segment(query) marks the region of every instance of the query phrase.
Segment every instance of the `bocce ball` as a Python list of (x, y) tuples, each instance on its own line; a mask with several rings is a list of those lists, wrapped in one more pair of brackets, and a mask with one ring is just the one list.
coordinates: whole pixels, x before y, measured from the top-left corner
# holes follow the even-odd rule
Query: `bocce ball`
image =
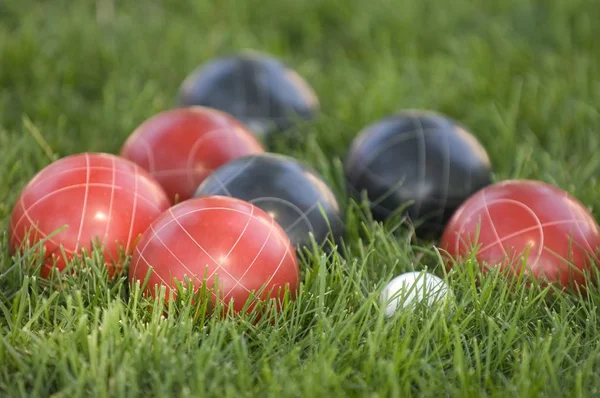
[[(520, 275), (522, 271), (545, 283), (553, 283), (563, 286), (583, 286), (585, 282), (584, 271), (591, 271), (597, 260), (597, 252), (600, 245), (600, 229), (590, 212), (576, 199), (558, 187), (540, 181), (528, 180), (508, 180), (487, 187), (469, 198), (456, 212), (449, 222), (439, 244), (451, 260), (463, 259), (476, 250), (476, 258), (485, 271), (491, 267), (498, 267), (504, 272), (514, 275)], [(447, 266), (452, 269), (454, 261), (449, 261)]]
[(451, 290), (443, 280), (435, 275), (425, 272), (417, 272), (415, 271), (402, 274), (397, 276), (388, 283), (382, 291), (380, 295), (380, 301), (384, 309), (384, 313), (386, 317), (392, 317), (399, 309), (410, 309), (415, 308), (417, 304), (422, 303), (426, 304), (429, 308), (438, 304), (442, 304), (452, 296)]
[(128, 138), (121, 151), (121, 156), (133, 161), (147, 170), (161, 184), (172, 201), (177, 197), (181, 201), (191, 198), (198, 185), (215, 169), (221, 165), (240, 156), (264, 151), (261, 144), (244, 125), (231, 116), (218, 110), (202, 107), (190, 107), (165, 111), (153, 116), (140, 125)]
[(253, 301), (248, 310), (254, 308), (258, 300), (282, 298), (287, 287), (293, 298), (299, 283), (299, 269), (296, 254), (286, 234), (273, 218), (257, 207), (247, 202), (232, 197), (212, 196), (188, 200), (172, 207), (155, 221), (142, 236), (132, 257), (129, 275), (130, 281), (143, 283), (150, 268), (151, 272), (145, 290), (146, 294), (155, 295), (156, 286), (164, 286), (176, 296), (177, 283), (186, 284), (186, 277), (190, 280), (196, 290), (204, 287), (212, 293), (212, 306), (216, 305), (217, 295), (221, 299), (225, 309), (240, 313), (247, 302)]
[(353, 141), (345, 160), (345, 174), (351, 194), (360, 201), (363, 191), (369, 200), (374, 218), (383, 221), (401, 208), (405, 208), (404, 213), (415, 226), (416, 234), (425, 237), (439, 237), (445, 224), (457, 207), (475, 192), (491, 183), (491, 165), (486, 151), (473, 135), (453, 120), (433, 112), (412, 110), (401, 112), (378, 121), (364, 128)]
[[(24, 187), (12, 212), (9, 230), (11, 248), (15, 251), (23, 249), (25, 241), (30, 246), (48, 239), (42, 244), (46, 248), (44, 265), (40, 272), (43, 277), (49, 276), (54, 260), (59, 270), (64, 270), (68, 261), (72, 260), (84, 248), (91, 252), (94, 243), (100, 243), (111, 275), (121, 266), (118, 262), (120, 250), (124, 249), (128, 255), (139, 236), (170, 204), (166, 194), (157, 182), (145, 171), (134, 163), (110, 154), (96, 153), (84, 153), (65, 157), (45, 167)], [(48, 237), (65, 226), (67, 228), (50, 237)], [(62, 256), (61, 248), (65, 251), (66, 257)]]
[(195, 196), (225, 195), (245, 200), (261, 208), (274, 218), (285, 230), (296, 248), (310, 245), (310, 234), (314, 235), (315, 242), (320, 245), (326, 243), (328, 238), (332, 238), (331, 242), (336, 242), (343, 232), (344, 228), (340, 215), (340, 208), (338, 202), (331, 189), (315, 170), (288, 156), (272, 153), (264, 153), (241, 157), (222, 166), (213, 172), (198, 188)]
[(179, 102), (180, 106), (200, 105), (219, 109), (232, 115), (247, 125), (258, 136), (263, 138), (277, 131), (281, 132), (289, 130), (300, 120), (312, 120), (319, 109), (318, 97), (304, 79), (278, 59), (255, 51), (244, 51), (239, 53), (212, 60), (194, 70), (182, 83), (179, 94)]

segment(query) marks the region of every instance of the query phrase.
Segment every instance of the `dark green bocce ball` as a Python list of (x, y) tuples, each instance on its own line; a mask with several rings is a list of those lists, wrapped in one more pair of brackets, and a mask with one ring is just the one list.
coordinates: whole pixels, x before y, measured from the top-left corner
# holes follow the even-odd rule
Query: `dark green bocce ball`
[(353, 141), (345, 160), (345, 175), (350, 192), (359, 201), (362, 193), (366, 192), (374, 218), (383, 221), (401, 208), (405, 209), (404, 213), (413, 225), (417, 236), (424, 238), (437, 238), (456, 209), (472, 194), (491, 183), (492, 179), (492, 169), (487, 152), (474, 136), (456, 121), (434, 112), (410, 110), (387, 117), (364, 128)]
[(319, 111), (319, 101), (314, 91), (301, 76), (278, 59), (255, 51), (244, 51), (239, 53), (212, 60), (194, 70), (182, 83), (179, 93), (179, 106), (200, 105), (217, 109), (229, 113), (247, 125), (259, 138), (267, 140), (274, 132), (289, 132), (300, 120), (312, 120)]
[(273, 153), (263, 153), (263, 154), (249, 155), (233, 160), (218, 168), (201, 183), (196, 192), (195, 197), (215, 195), (230, 196), (250, 202), (268, 213), (283, 227), (295, 247), (299, 249), (311, 245), (310, 233), (314, 236), (315, 241), (325, 249), (331, 249), (330, 243), (338, 243), (344, 231), (344, 227), (338, 202), (331, 189), (316, 171), (291, 157)]

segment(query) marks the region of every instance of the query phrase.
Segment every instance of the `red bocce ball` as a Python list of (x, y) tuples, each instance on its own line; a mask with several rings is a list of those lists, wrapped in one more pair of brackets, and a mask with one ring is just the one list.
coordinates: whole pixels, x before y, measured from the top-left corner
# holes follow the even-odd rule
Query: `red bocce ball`
[[(256, 303), (253, 299), (283, 298), (286, 285), (293, 298), (299, 283), (299, 267), (294, 248), (281, 226), (265, 212), (248, 202), (230, 197), (216, 196), (207, 196), (183, 202), (171, 208), (155, 221), (143, 235), (133, 254), (129, 274), (130, 281), (144, 283), (149, 268), (153, 268), (144, 293), (155, 295), (157, 286), (163, 285), (176, 296), (176, 284), (180, 283), (187, 287), (187, 283), (193, 283), (195, 291), (203, 287), (212, 292), (212, 305), (216, 303), (215, 287), (226, 310), (232, 307), (234, 312), (240, 312), (249, 299), (253, 302), (248, 309), (252, 309)], [(215, 286), (215, 277), (219, 285)]]
[[(114, 155), (98, 153), (84, 153), (66, 157), (52, 163), (39, 172), (24, 188), (12, 212), (10, 223), (10, 243), (13, 251), (24, 248), (24, 240), (31, 246), (64, 227), (59, 233), (49, 238), (44, 244), (46, 251), (41, 276), (48, 277), (54, 259), (59, 270), (64, 270), (66, 263), (85, 248), (89, 253), (95, 243), (101, 243), (110, 275), (114, 274), (115, 267), (121, 267), (118, 263), (120, 250), (125, 248), (129, 255), (138, 236), (170, 205), (167, 197), (160, 185), (145, 171), (133, 163)], [(66, 257), (62, 256), (61, 245)]]
[[(499, 266), (502, 270), (515, 275), (519, 274), (522, 270), (544, 283), (550, 282), (566, 287), (578, 286), (584, 289), (585, 277), (583, 271), (587, 271), (596, 266), (597, 252), (600, 245), (600, 229), (590, 212), (579, 202), (565, 191), (546, 183), (530, 180), (509, 180), (484, 188), (467, 200), (457, 211), (447, 225), (440, 246), (454, 259), (459, 260), (466, 257), (478, 246), (476, 257), (481, 266)], [(526, 265), (523, 269), (523, 258)]]
[(180, 202), (192, 197), (199, 184), (216, 168), (231, 160), (246, 155), (265, 152), (262, 145), (244, 125), (233, 117), (223, 112), (209, 108), (196, 106), (165, 111), (150, 118), (140, 125), (131, 135), (125, 143), (121, 151), (121, 156), (131, 160), (150, 172), (163, 187), (173, 202), (177, 195)]

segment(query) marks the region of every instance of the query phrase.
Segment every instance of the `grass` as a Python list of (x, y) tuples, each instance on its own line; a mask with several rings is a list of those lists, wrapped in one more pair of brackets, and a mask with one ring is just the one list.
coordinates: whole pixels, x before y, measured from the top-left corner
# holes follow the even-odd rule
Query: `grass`
[(276, 55), (295, 67), (318, 92), (324, 115), (306, 130), (306, 138), (296, 147), (280, 148), (317, 168), (334, 188), (346, 210), (348, 233), (342, 254), (327, 255), (316, 249), (302, 257), (303, 282), (299, 297), (280, 314), (254, 325), (248, 317), (210, 318), (190, 305), (190, 296), (164, 309), (147, 310), (150, 303), (123, 278), (108, 282), (98, 254), (86, 258), (82, 272), (57, 284), (41, 279), (28, 270), (37, 263), (36, 256), (10, 257), (5, 231), (0, 242), (0, 396), (168, 396), (369, 396), (476, 396), (600, 396), (600, 289), (594, 288), (585, 299), (487, 275), (478, 283), (477, 264), (470, 259), (448, 278), (457, 300), (453, 311), (422, 308), (385, 321), (377, 299), (380, 290), (395, 274), (425, 268), (444, 275), (433, 243), (415, 243), (398, 220), (379, 225), (344, 195), (340, 161), (354, 135), (367, 124), (400, 108), (426, 108), (442, 112), (467, 124), (488, 150), (495, 169), (495, 179), (534, 178), (553, 183), (574, 194), (597, 215), (600, 210), (599, 160), (600, 92), (600, 10), (593, 0), (509, 0), (493, 2), (419, 0), (367, 2), (359, 0), (280, 1), (121, 1), (99, 0), (95, 2), (10, 0), (0, 3), (0, 214), (4, 231), (21, 188), (36, 172), (56, 158), (82, 151), (117, 152), (130, 131), (153, 114), (172, 107), (180, 81), (200, 62), (238, 49), (253, 48)]

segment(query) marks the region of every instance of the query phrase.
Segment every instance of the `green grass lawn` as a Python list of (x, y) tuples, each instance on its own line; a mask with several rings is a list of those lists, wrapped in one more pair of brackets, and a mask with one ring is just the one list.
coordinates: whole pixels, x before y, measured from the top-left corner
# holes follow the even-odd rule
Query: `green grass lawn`
[(369, 397), (448, 396), (470, 397), (493, 396), (600, 396), (600, 289), (592, 289), (586, 299), (519, 284), (515, 286), (491, 273), (476, 285), (476, 264), (470, 262), (448, 278), (457, 300), (454, 311), (420, 309), (385, 321), (377, 299), (380, 289), (396, 274), (426, 267), (443, 277), (434, 242), (415, 243), (399, 220), (380, 225), (344, 196), (340, 162), (352, 138), (362, 127), (401, 108), (428, 108), (465, 122), (488, 150), (498, 178), (534, 178), (553, 183), (572, 193), (598, 215), (600, 211), (600, 39), (600, 9), (596, 0), (407, 1), (322, 0), (118, 1), (111, 12), (110, 0), (86, 1), (5, 0), (0, 2), (0, 212), (3, 232), (21, 188), (38, 170), (61, 156), (84, 151), (118, 152), (125, 138), (147, 117), (173, 106), (179, 84), (194, 67), (208, 59), (247, 47), (274, 54), (296, 68), (318, 92), (324, 115), (307, 129), (300, 146), (282, 150), (316, 167), (336, 191), (345, 208), (348, 231), (342, 254), (328, 256), (316, 250), (302, 258), (302, 284), (298, 299), (281, 314), (253, 325), (250, 318), (208, 319), (184, 301), (173, 306), (165, 318), (158, 309), (152, 313), (137, 289), (130, 290), (125, 277), (108, 283), (97, 256), (88, 259), (88, 271), (64, 280), (60, 286), (32, 276), (33, 256), (10, 257), (5, 231), (0, 242), (0, 396), (113, 397), (365, 396)]

